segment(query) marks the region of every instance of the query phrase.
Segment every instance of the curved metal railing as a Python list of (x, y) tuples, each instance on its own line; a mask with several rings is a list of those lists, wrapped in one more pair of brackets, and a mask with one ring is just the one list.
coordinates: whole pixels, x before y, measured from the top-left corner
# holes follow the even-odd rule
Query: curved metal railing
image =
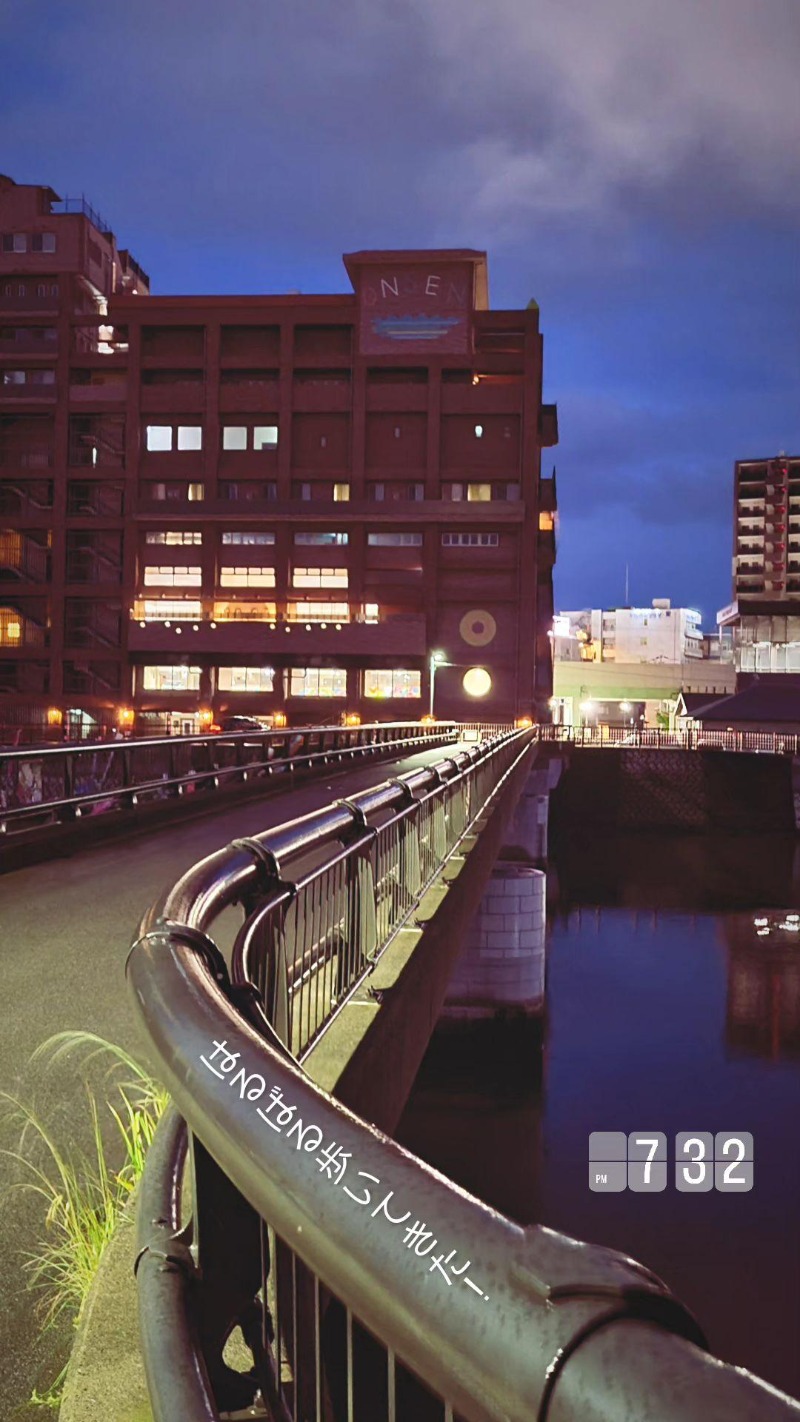
[[(304, 1052), (320, 1026), (311, 1012), (291, 1008), (317, 977), (326, 1017), (347, 999), (417, 899), (395, 894), (398, 865), (406, 865), (419, 894), (426, 881), (425, 865), (444, 864), (470, 828), (527, 774), (533, 738), (518, 732), (216, 853), (194, 867), (146, 916), (127, 964), (130, 987), (152, 1060), (192, 1133), (193, 1221), (183, 1229), (179, 1199), (185, 1136), (174, 1112), (165, 1119), (148, 1162), (140, 1200), (138, 1276), (143, 1345), (155, 1422), (211, 1422), (242, 1409), (281, 1420), (462, 1418), (474, 1422), (608, 1422), (659, 1417), (675, 1422), (799, 1422), (800, 1406), (746, 1373), (709, 1357), (695, 1321), (657, 1278), (630, 1259), (541, 1228), (522, 1229), (442, 1177), (314, 1085), (290, 1050)], [(245, 919), (233, 953), (234, 982), (209, 931), (222, 910), (242, 904)], [(224, 1347), (236, 1323), (248, 1344), (253, 1364), (238, 1370)], [(317, 894), (312, 885), (348, 863), (348, 894)], [(300, 932), (298, 903), (315, 904), (310, 932)]]
[(293, 730), (248, 731), (193, 737), (168, 737), (85, 745), (0, 750), (0, 833), (36, 823), (72, 821), (99, 808), (132, 808), (150, 798), (163, 798), (222, 786), (254, 776), (267, 776), (313, 764), (344, 762), (366, 754), (452, 742), (459, 736), (454, 722), (430, 723), (383, 723), (357, 727), (316, 727)]

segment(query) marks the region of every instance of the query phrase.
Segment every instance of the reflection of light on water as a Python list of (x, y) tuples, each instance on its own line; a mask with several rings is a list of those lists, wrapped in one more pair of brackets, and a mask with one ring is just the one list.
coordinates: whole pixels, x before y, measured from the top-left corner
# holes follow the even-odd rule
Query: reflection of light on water
[(761, 937), (766, 937), (780, 932), (794, 934), (800, 933), (800, 914), (788, 914), (784, 916), (776, 916), (772, 918), (761, 916), (753, 919), (753, 923), (757, 931), (756, 936)]

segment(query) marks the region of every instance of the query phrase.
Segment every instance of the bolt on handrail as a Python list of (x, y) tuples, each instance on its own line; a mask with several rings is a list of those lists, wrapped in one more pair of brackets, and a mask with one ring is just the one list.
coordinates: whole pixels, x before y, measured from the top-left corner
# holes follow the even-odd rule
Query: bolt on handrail
[[(382, 884), (392, 872), (375, 848), (386, 826), (415, 826), (419, 855), (409, 860), (416, 895), (424, 885), (421, 844), (428, 838), (441, 864), (512, 775), (526, 773), (534, 736), (519, 731), (210, 855), (186, 874), (145, 916), (126, 971), (155, 1066), (192, 1132), (197, 1238), (177, 1233), (176, 1159), (183, 1142), (174, 1118), (163, 1128), (171, 1139), (155, 1152), (153, 1165), (162, 1171), (160, 1196), (148, 1165), (143, 1188), (138, 1269), (146, 1361), (156, 1422), (208, 1422), (263, 1393), (275, 1418), (323, 1417), (328, 1386), (349, 1418), (377, 1346), (385, 1376), (363, 1415), (392, 1418), (415, 1375), (443, 1401), (444, 1415), (472, 1422), (607, 1422), (661, 1415), (673, 1422), (800, 1422), (800, 1405), (746, 1373), (709, 1357), (697, 1324), (659, 1279), (628, 1258), (539, 1227), (523, 1230), (438, 1174), (314, 1085), (289, 1049), (308, 1044), (308, 1032), (268, 1018), (281, 996), (247, 977), (253, 965), (279, 966), (286, 909), (338, 864), (355, 864), (344, 915), (335, 904), (281, 961), (303, 981), (322, 974), (324, 1006), (335, 1012), (342, 995), (327, 996), (328, 932), (332, 921), (372, 947), (390, 939), (395, 918), (378, 923)], [(233, 955), (235, 982), (208, 931), (224, 907), (241, 903), (246, 919)], [(253, 1376), (232, 1373), (222, 1359), (222, 1345), (234, 1321), (241, 1321), (256, 1360)], [(258, 942), (258, 919), (276, 919), (278, 934)], [(345, 973), (341, 990), (347, 997), (357, 979)], [(475, 789), (465, 806), (464, 781)]]

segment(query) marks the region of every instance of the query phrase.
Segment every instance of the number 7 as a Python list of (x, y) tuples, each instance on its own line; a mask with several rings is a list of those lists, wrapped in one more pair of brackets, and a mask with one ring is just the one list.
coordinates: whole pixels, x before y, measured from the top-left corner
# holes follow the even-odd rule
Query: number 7
[(636, 1138), (635, 1145), (645, 1145), (651, 1147), (644, 1168), (644, 1184), (650, 1183), (651, 1175), (651, 1165), (655, 1157), (659, 1143), (658, 1139), (648, 1138)]

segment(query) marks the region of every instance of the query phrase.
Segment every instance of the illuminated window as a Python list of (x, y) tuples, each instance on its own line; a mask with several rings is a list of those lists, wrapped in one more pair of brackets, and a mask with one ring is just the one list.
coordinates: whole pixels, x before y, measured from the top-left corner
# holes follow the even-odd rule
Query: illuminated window
[(487, 502), (491, 501), (492, 495), (492, 487), (490, 483), (471, 483), (467, 485), (467, 500), (471, 502)]
[(346, 670), (342, 668), (292, 668), (290, 672), (289, 695), (294, 696), (345, 698), (347, 693), (346, 686), (347, 677)]
[(199, 691), (201, 668), (182, 665), (157, 665), (143, 667), (143, 690), (148, 691)]
[(481, 438), (484, 432), (482, 424), (476, 424), (474, 427), (474, 433), (476, 438)]
[(232, 531), (222, 533), (221, 540), (223, 545), (243, 545), (247, 546), (268, 545), (275, 545), (275, 534), (271, 532)]
[(223, 426), (223, 450), (247, 450), (247, 439), (248, 431), (246, 426)]
[(343, 546), (348, 545), (348, 534), (340, 532), (321, 532), (312, 531), (308, 532), (298, 532), (294, 534), (294, 545), (315, 546), (326, 546), (330, 545)]
[(189, 483), (187, 487), (187, 497), (188, 501), (202, 501), (204, 498), (204, 483)]
[(173, 430), (171, 425), (148, 425), (146, 429), (146, 447), (148, 451), (170, 451), (173, 446)]
[(350, 498), (350, 487), (349, 483), (334, 483), (333, 490), (333, 502), (347, 502)]
[(275, 588), (275, 569), (271, 567), (223, 566), (220, 570), (219, 583), (221, 587), (258, 587)]
[(145, 587), (167, 586), (200, 587), (202, 583), (202, 568), (198, 565), (185, 566), (181, 565), (145, 565), (143, 580)]
[(218, 601), (213, 604), (213, 619), (217, 621), (276, 621), (276, 606), (275, 602), (257, 601), (246, 601), (237, 599), (232, 601)]
[(368, 533), (368, 545), (382, 547), (417, 546), (422, 546), (423, 538), (422, 533), (402, 532)]
[(278, 443), (278, 425), (252, 426), (236, 424), (238, 425), (224, 425), (222, 431), (222, 446), (225, 451), (244, 451), (251, 448), (255, 452), (269, 448), (275, 448)]
[(199, 621), (202, 615), (202, 604), (199, 600), (157, 599), (141, 599), (134, 604), (134, 615), (137, 620), (156, 621)]
[(364, 672), (364, 696), (375, 698), (419, 698), (421, 694), (421, 672), (408, 669), (371, 669)]
[(293, 570), (292, 583), (293, 587), (320, 588), (348, 588), (348, 570), (344, 568), (306, 568), (300, 567)]
[(3, 381), (4, 385), (24, 385), (26, 382), (26, 370), (5, 370), (3, 373)]
[(349, 603), (313, 601), (299, 601), (289, 605), (288, 612), (289, 620), (300, 622), (329, 622), (333, 624), (349, 622), (350, 616)]
[(364, 620), (368, 623), (377, 623), (380, 619), (380, 609), (378, 604), (374, 603), (365, 603), (363, 609)]
[(56, 237), (54, 233), (48, 232), (32, 233), (31, 242), (31, 252), (53, 253), (56, 251)]
[(21, 640), (22, 630), (20, 614), (16, 608), (0, 607), (0, 646), (16, 646)]
[(199, 451), (202, 447), (202, 427), (193, 425), (147, 425), (146, 430), (146, 447), (149, 452), (168, 452), (175, 448), (179, 451)]
[(269, 692), (273, 691), (274, 671), (271, 667), (219, 667), (217, 674), (217, 682), (219, 691), (238, 692)]
[(540, 511), (538, 525), (540, 531), (552, 531), (554, 528), (554, 516), (552, 512), (548, 511)]
[(161, 544), (177, 546), (198, 546), (202, 544), (202, 531), (167, 530), (151, 530), (146, 533), (146, 544)]
[(2, 241), (2, 250), (5, 252), (18, 253), (23, 253), (27, 251), (27, 234), (21, 233), (14, 233), (10, 234), (3, 234)]

